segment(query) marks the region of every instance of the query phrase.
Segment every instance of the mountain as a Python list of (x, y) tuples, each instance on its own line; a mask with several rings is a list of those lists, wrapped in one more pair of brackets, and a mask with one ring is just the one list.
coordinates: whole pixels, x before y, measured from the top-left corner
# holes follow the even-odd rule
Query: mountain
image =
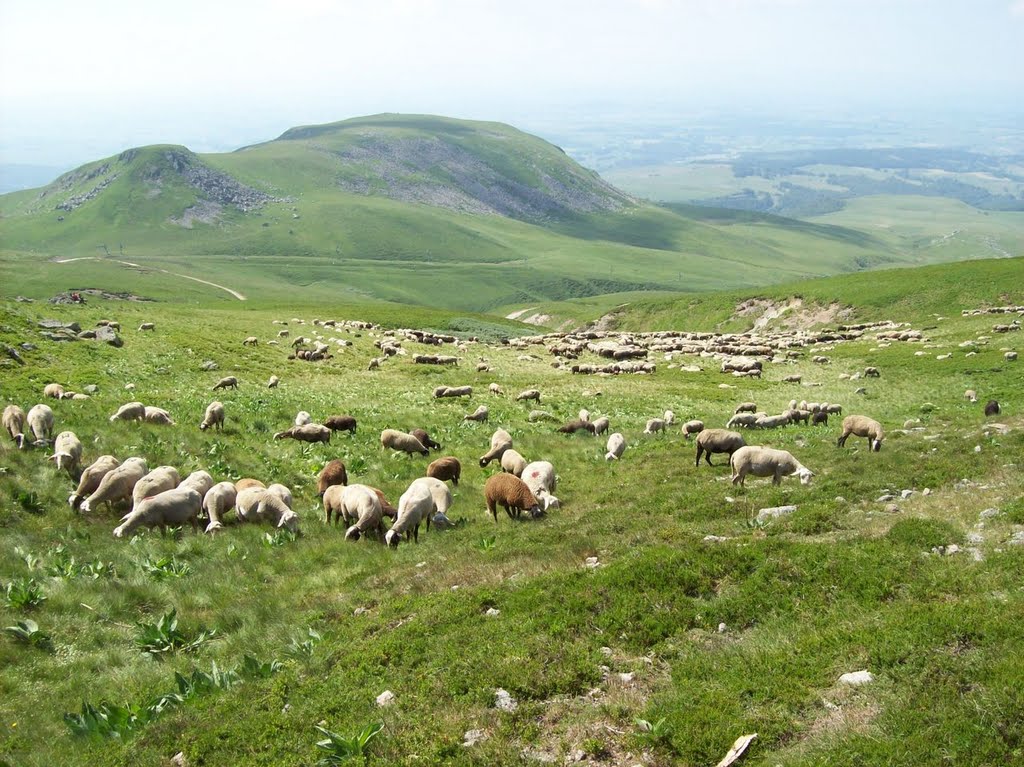
[[(670, 209), (635, 200), (572, 160), (558, 147), (507, 125), (430, 116), (385, 114), (288, 130), (276, 139), (223, 154), (197, 154), (180, 145), (137, 147), (66, 173), (47, 186), (0, 196), (0, 244), (41, 270), (43, 259), (115, 258), (145, 268), (181, 273), (239, 288), (254, 298), (280, 299), (301, 288), (311, 298), (328, 299), (339, 294), (489, 312), (534, 302), (655, 289), (698, 291), (755, 285), (923, 260), (915, 252), (898, 252), (869, 234), (839, 226), (811, 225), (774, 217), (723, 217), (687, 208)], [(56, 270), (69, 276), (76, 267), (64, 265)]]

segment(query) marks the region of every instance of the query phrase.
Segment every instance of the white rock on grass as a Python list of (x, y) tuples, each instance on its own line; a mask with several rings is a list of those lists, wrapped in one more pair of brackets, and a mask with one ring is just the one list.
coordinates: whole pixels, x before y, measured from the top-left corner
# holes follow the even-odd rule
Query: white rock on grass
[(396, 696), (391, 690), (386, 690), (376, 698), (376, 703), (378, 707), (386, 707), (391, 705), (394, 703)]
[(518, 707), (518, 703), (507, 691), (502, 688), (495, 689), (495, 706), (498, 710), (505, 711), (510, 713), (516, 711)]
[(865, 669), (860, 671), (845, 673), (838, 680), (840, 684), (856, 686), (867, 684), (874, 681), (874, 675)]
[(468, 730), (464, 735), (463, 747), (471, 747), (484, 740), (487, 738), (487, 734), (483, 730), (477, 729)]
[(495, 617), (500, 615), (500, 610), (492, 607), (488, 609), (485, 613), (486, 616), (491, 617)]
[(796, 511), (797, 506), (793, 505), (764, 508), (759, 511), (757, 517), (757, 522), (762, 523), (790, 514)]

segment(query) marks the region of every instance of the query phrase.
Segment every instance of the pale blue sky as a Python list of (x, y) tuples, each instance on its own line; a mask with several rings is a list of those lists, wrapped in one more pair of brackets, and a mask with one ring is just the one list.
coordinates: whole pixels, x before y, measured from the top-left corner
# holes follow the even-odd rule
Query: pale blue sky
[(291, 125), (330, 121), (381, 111), (442, 113), (461, 117), (513, 121), (544, 114), (553, 104), (566, 113), (596, 100), (642, 108), (649, 104), (690, 109), (752, 105), (771, 110), (831, 107), (874, 109), (905, 105), (947, 106), (958, 109), (993, 109), (1024, 104), (1024, 0), (372, 0), (177, 0), (173, 3), (114, 0), (0, 0), (0, 162), (76, 164), (135, 145), (160, 142), (184, 143), (198, 150), (225, 149), (272, 137)]

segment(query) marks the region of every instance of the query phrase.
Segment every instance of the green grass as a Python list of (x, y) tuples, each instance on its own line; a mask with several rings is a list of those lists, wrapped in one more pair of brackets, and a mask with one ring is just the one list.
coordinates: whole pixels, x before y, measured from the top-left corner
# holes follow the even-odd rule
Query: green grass
[[(368, 372), (375, 334), (318, 329), (354, 343), (325, 364), (286, 361), (286, 346), (269, 346), (278, 319), (306, 318), (290, 332), (311, 335), (313, 318), (375, 319), (393, 326), (451, 327), (467, 317), (392, 305), (231, 302), (205, 290), (147, 305), (95, 300), (84, 306), (5, 303), (0, 341), (36, 343), (23, 366), (4, 366), (3, 395), (27, 410), (52, 380), (78, 391), (95, 382), (100, 390), (90, 401), (50, 400), (59, 429), (73, 429), (85, 442), (87, 462), (104, 453), (211, 472), (216, 480), (255, 476), (292, 487), (304, 534), (294, 539), (259, 526), (232, 525), (220, 536), (145, 533), (128, 542), (112, 538), (118, 513), (73, 514), (65, 503), (72, 484), (35, 451), (0, 445), (0, 585), (16, 597), (0, 599), (0, 627), (32, 622), (46, 643), (0, 635), (0, 754), (13, 765), (160, 764), (181, 750), (191, 764), (312, 764), (327, 753), (324, 729), (333, 754), (356, 749), (360, 734), (384, 727), (360, 746), (369, 764), (520, 764), (524, 748), (561, 759), (575, 749), (609, 762), (697, 765), (715, 764), (740, 733), (758, 732), (744, 764), (1005, 764), (1024, 757), (1021, 570), (1024, 547), (1006, 544), (1021, 522), (1019, 457), (1024, 449), (1020, 371), (1000, 351), (1018, 339), (999, 335), (969, 358), (957, 344), (990, 332), (992, 317), (960, 318), (959, 309), (1022, 298), (1007, 276), (1018, 263), (995, 261), (913, 270), (884, 285), (856, 275), (801, 285), (804, 296), (858, 306), (861, 314), (929, 324), (930, 346), (858, 342), (836, 345), (826, 368), (802, 359), (792, 366), (769, 365), (763, 381), (727, 379), (705, 360), (701, 374), (667, 369), (642, 377), (579, 378), (502, 346), (470, 345), (458, 370), (417, 365), (401, 355)], [(327, 459), (343, 458), (352, 480), (374, 484), (394, 502), (430, 459), (385, 454), (376, 442), (381, 428), (426, 428), (464, 467), (450, 516), (461, 524), (390, 552), (368, 540), (353, 544), (319, 521), (314, 477)], [(726, 466), (693, 468), (693, 446), (678, 434), (642, 436), (645, 421), (667, 409), (720, 426), (741, 399), (773, 412), (805, 396), (878, 417), (890, 433), (880, 454), (866, 452), (862, 439), (836, 449), (837, 424), (750, 435), (750, 441), (789, 449), (817, 474), (811, 486), (752, 479), (744, 490), (730, 486)], [(551, 460), (557, 467), (562, 508), (537, 521), (489, 520), (481, 492), (490, 470), (476, 465), (496, 427), (506, 426), (526, 458)], [(620, 463), (603, 461), (604, 439), (556, 434), (552, 424), (530, 424), (516, 391), (541, 388), (544, 408), (568, 421), (582, 407), (608, 416), (630, 445)], [(43, 341), (33, 327), (40, 317), (122, 320), (125, 347)], [(300, 411), (355, 414), (360, 429), (318, 446), (271, 440)], [(687, 329), (711, 328), (737, 295), (711, 296), (689, 313), (625, 314), (623, 322)], [(129, 398), (167, 407), (178, 423), (172, 427), (108, 423), (108, 415)], [(961, 399), (965, 387), (1001, 401), (1009, 435), (985, 435), (980, 407)], [(223, 434), (198, 431), (204, 407), (217, 396), (229, 419)], [(431, 400), (434, 385), (473, 384), (473, 402)], [(882, 369), (863, 397), (839, 376), (868, 366)], [(837, 685), (839, 675), (866, 667), (877, 681), (854, 691)], [(758, 508), (797, 504), (794, 514), (760, 526)], [(918, 490), (893, 513), (875, 499), (903, 489)], [(976, 547), (984, 558), (930, 553), (950, 543)], [(461, 421), (480, 402), (490, 406), (490, 424)], [(498, 687), (519, 702), (510, 714), (493, 707)], [(221, 375), (238, 375), (238, 391), (209, 391)], [(822, 386), (810, 389), (780, 382), (793, 371)], [(461, 744), (471, 728), (487, 735), (476, 747)], [(925, 431), (898, 432), (910, 417), (921, 418)], [(374, 703), (385, 689), (397, 696), (389, 708)], [(133, 330), (145, 318), (157, 323), (153, 334)], [(491, 380), (503, 385), (504, 398), (485, 393)], [(478, 358), (489, 360), (493, 373), (473, 372)], [(172, 646), (158, 662), (144, 648)], [(277, 390), (263, 388), (272, 372), (283, 379)], [(982, 509), (1004, 510), (978, 527)]]

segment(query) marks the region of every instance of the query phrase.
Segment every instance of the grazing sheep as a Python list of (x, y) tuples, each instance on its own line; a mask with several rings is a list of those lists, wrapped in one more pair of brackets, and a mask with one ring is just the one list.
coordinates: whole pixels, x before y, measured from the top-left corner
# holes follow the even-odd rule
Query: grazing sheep
[(489, 417), (489, 410), (485, 405), (481, 405), (471, 414), (464, 415), (464, 421), (487, 422)]
[(136, 528), (144, 526), (149, 528), (160, 527), (164, 535), (168, 526), (179, 526), (186, 522), (190, 523), (195, 533), (198, 529), (198, 516), (202, 508), (203, 496), (192, 487), (170, 489), (146, 498), (121, 519), (122, 524), (114, 529), (114, 536), (120, 538), (130, 535)]
[(797, 374), (789, 375), (783, 378), (783, 382), (788, 383), (800, 383), (802, 380), (802, 376)]
[(870, 366), (865, 368), (864, 373), (864, 377), (870, 377), (879, 378), (881, 375), (879, 369), (876, 367)]
[(757, 419), (754, 424), (755, 428), (764, 429), (780, 428), (789, 424), (790, 420), (787, 414), (780, 414), (782, 415), (762, 416)]
[(500, 461), (502, 471), (513, 474), (518, 477), (521, 477), (522, 473), (528, 463), (523, 456), (515, 450), (511, 448), (503, 452)]
[(586, 422), (590, 422), (590, 414), (589, 410), (585, 409), (580, 409), (578, 416), (578, 420)]
[(397, 518), (397, 508), (391, 505), (387, 498), (381, 490), (377, 488), (371, 487), (380, 501), (383, 515), (392, 519)]
[(531, 410), (528, 416), (528, 422), (532, 423), (540, 421), (553, 421), (558, 419), (552, 414), (543, 410)]
[(605, 456), (606, 460), (619, 460), (627, 447), (625, 439), (621, 433), (616, 432), (610, 435), (606, 447), (607, 452)]
[(707, 464), (712, 466), (711, 457), (712, 453), (726, 453), (731, 457), (734, 452), (746, 445), (745, 441), (742, 435), (736, 432), (723, 429), (706, 429), (698, 434), (696, 440), (696, 455), (695, 466), (699, 467), (702, 455), (704, 456)]
[(490, 445), (490, 450), (479, 459), (479, 465), (485, 468), (492, 460), (498, 460), (506, 450), (511, 448), (513, 443), (511, 435), (503, 429), (498, 429), (492, 435)]
[(180, 483), (180, 476), (177, 470), (171, 466), (164, 465), (154, 469), (138, 480), (134, 485), (132, 493), (133, 507), (137, 506), (145, 498), (178, 487)]
[(662, 419), (667, 427), (675, 423), (675, 413), (671, 410), (666, 410), (664, 414)]
[(808, 424), (810, 420), (811, 415), (810, 411), (802, 410), (792, 407), (783, 413), (790, 423), (801, 423)]
[(234, 376), (228, 376), (222, 378), (213, 386), (213, 390), (224, 389), (228, 388), (237, 389), (238, 387), (238, 379)]
[(130, 500), (136, 483), (147, 473), (147, 465), (144, 459), (137, 457), (127, 458), (123, 463), (107, 472), (91, 495), (84, 500), (81, 505), (81, 513), (88, 513), (100, 503), (105, 503), (110, 507), (116, 502)]
[(374, 357), (376, 358), (371, 358), (368, 364), (367, 370), (371, 371), (380, 369), (381, 365), (386, 361), (387, 357)]
[(263, 488), (251, 487), (237, 493), (236, 502), (236, 514), (240, 520), (247, 522), (270, 522), (275, 528), (285, 528), (294, 533), (298, 533), (298, 515), (290, 509), (280, 494)]
[(348, 431), (354, 433), (357, 431), (357, 422), (355, 418), (350, 415), (330, 415), (322, 424), (332, 431)]
[(876, 452), (880, 451), (884, 433), (881, 425), (876, 421), (865, 416), (857, 415), (850, 415), (843, 419), (843, 431), (837, 442), (837, 447), (843, 447), (850, 435), (867, 438), (871, 450)]
[(484, 493), (487, 509), (496, 523), (497, 519), (497, 505), (504, 507), (510, 519), (518, 518), (522, 511), (528, 511), (530, 515), (536, 517), (541, 513), (541, 507), (535, 496), (525, 482), (515, 475), (500, 472), (489, 477), (485, 484)]
[(267, 388), (278, 388), (280, 381), (279, 377), (276, 375), (271, 375), (270, 379), (269, 379), (267, 384)]
[(290, 508), (293, 504), (293, 496), (289, 487), (279, 483), (272, 483), (267, 489), (268, 493), (276, 494)]
[(842, 405), (834, 404), (822, 403), (821, 410), (829, 414), (842, 415)]
[(693, 419), (683, 424), (681, 431), (685, 439), (690, 440), (691, 435), (698, 434), (704, 430), (705, 426), (702, 420)]
[(574, 434), (579, 431), (586, 431), (593, 435), (596, 433), (596, 429), (595, 424), (587, 421), (575, 420), (569, 422), (558, 428), (558, 433)]
[(223, 527), (224, 518), (235, 506), (237, 491), (232, 482), (224, 481), (213, 486), (203, 495), (202, 508), (210, 520), (205, 532), (210, 533)]
[(415, 436), (392, 429), (386, 429), (381, 432), (380, 441), (382, 447), (405, 453), (408, 455), (415, 453), (425, 456), (429, 454), (428, 450)]
[(488, 388), (489, 392), (493, 395), (502, 395), (503, 392), (500, 386), (496, 383), (491, 383)]
[(54, 442), (54, 454), (48, 457), (48, 460), (55, 461), (58, 471), (64, 470), (68, 471), (69, 475), (74, 476), (78, 470), (83, 449), (82, 444), (78, 437), (72, 431), (65, 431), (58, 434)]
[(256, 347), (258, 343), (257, 337), (253, 336), (249, 336), (243, 340), (242, 344), (244, 345)]
[(121, 464), (113, 455), (102, 455), (82, 472), (76, 491), (69, 496), (68, 501), (70, 507), (77, 511), (83, 499), (92, 493), (98, 488), (104, 476)]
[(40, 446), (49, 442), (52, 431), (54, 427), (54, 416), (51, 408), (46, 405), (41, 404), (37, 404), (30, 409), (26, 417), (26, 421), (33, 436), (35, 445)]
[(529, 389), (521, 392), (515, 397), (516, 401), (535, 401), (540, 405), (541, 398), (541, 394), (539, 390), (535, 389)]
[(345, 532), (345, 540), (358, 541), (362, 535), (370, 534), (378, 540), (382, 539), (385, 533), (381, 503), (374, 489), (364, 485), (357, 484), (340, 489), (332, 488), (330, 493), (324, 497), (325, 516), (329, 525), (332, 513), (348, 522), (352, 523)]
[(303, 426), (311, 423), (312, 419), (311, 415), (306, 411), (299, 411), (296, 416), (294, 420), (294, 426)]
[(733, 414), (746, 413), (744, 412), (753, 413), (757, 412), (757, 407), (756, 403), (752, 402), (744, 402), (737, 406)]
[(219, 431), (224, 429), (225, 413), (223, 404), (218, 401), (213, 401), (206, 408), (203, 421), (200, 425), (200, 429), (204, 431), (212, 427), (217, 427)]
[(419, 526), (424, 519), (429, 521), (434, 509), (434, 500), (429, 486), (414, 481), (400, 498), (398, 508), (397, 516), (391, 528), (385, 535), (385, 541), (389, 546), (397, 547), (403, 532), (406, 536), (406, 541), (411, 536), (418, 544), (418, 532)]
[(310, 423), (300, 426), (294, 426), (284, 431), (275, 433), (273, 437), (276, 440), (288, 438), (299, 441), (313, 443), (318, 442), (329, 443), (331, 434), (331, 430), (322, 425)]
[(123, 405), (109, 418), (110, 423), (118, 420), (131, 421), (142, 421), (145, 417), (145, 406), (140, 402), (131, 402)]
[(461, 397), (465, 396), (472, 397), (472, 386), (451, 387), (445, 386), (441, 386), (433, 389), (433, 398), (446, 398)]
[(1008, 351), (1004, 353), (1004, 359), (1007, 361), (1016, 361), (1018, 358), (1018, 353), (1015, 351)]
[(816, 355), (812, 357), (812, 362), (819, 364), (830, 364), (831, 360), (826, 356), (820, 355)]
[(343, 486), (347, 485), (348, 481), (347, 471), (344, 462), (339, 459), (332, 459), (322, 469), (318, 477), (317, 495), (322, 498), (327, 488), (334, 486)]
[(243, 478), (238, 480), (233, 484), (237, 492), (240, 493), (244, 490), (252, 488), (266, 489), (266, 485), (262, 481), (252, 478)]
[(144, 420), (148, 423), (160, 425), (176, 425), (167, 411), (159, 407), (149, 406), (144, 406)]
[(738, 426), (748, 428), (754, 427), (759, 417), (758, 414), (752, 413), (739, 413), (730, 418), (726, 425), (727, 430)]
[(26, 418), (24, 411), (18, 406), (12, 404), (5, 407), (2, 418), (2, 424), (19, 448), (24, 448), (24, 433)]
[(435, 478), (444, 481), (450, 480), (454, 487), (458, 485), (461, 474), (461, 465), (457, 458), (450, 456), (446, 456), (432, 462), (428, 467), (426, 472), (426, 476)]
[[(988, 401), (985, 406), (984, 411), (985, 416), (999, 415), (1002, 412), (998, 401), (993, 399)], [(31, 418), (31, 411), (30, 416)]]
[(732, 484), (743, 486), (748, 474), (758, 477), (773, 477), (773, 485), (779, 485), (783, 476), (798, 475), (802, 485), (808, 485), (814, 473), (805, 467), (787, 451), (758, 446), (743, 446), (731, 454), (730, 463), (733, 471)]
[(812, 414), (811, 417), (811, 424), (816, 426), (819, 425), (828, 425), (828, 412), (819, 411)]
[(964, 394), (965, 399), (971, 402), (977, 402), (978, 397), (976, 391), (972, 389), (967, 389)]
[(667, 424), (665, 420), (660, 418), (648, 419), (643, 434), (653, 434), (657, 432), (664, 431)]
[(421, 442), (423, 446), (429, 449), (441, 449), (442, 445), (439, 443), (433, 440), (425, 430), (417, 428), (410, 431), (409, 433)]
[(62, 385), (55, 383), (50, 383), (45, 386), (43, 392), (43, 396), (56, 399), (64, 399), (65, 391)]
[(151, 322), (142, 322), (138, 328), (139, 331), (151, 331), (155, 330), (155, 324)]
[(529, 464), (524, 468), (521, 478), (540, 503), (544, 511), (553, 508), (560, 508), (559, 499), (553, 495), (556, 488), (557, 479), (553, 465), (547, 461), (537, 461)]

